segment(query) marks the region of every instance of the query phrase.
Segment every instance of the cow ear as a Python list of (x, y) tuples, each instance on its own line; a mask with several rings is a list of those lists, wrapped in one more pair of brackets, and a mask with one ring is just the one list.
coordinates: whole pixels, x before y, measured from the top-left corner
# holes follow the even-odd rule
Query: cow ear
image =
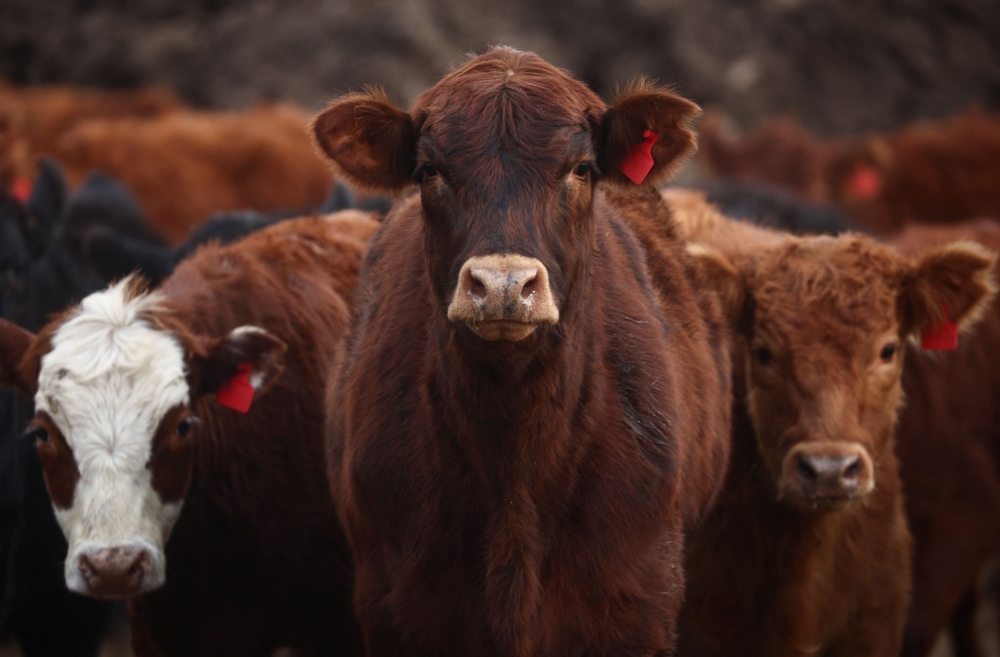
[(997, 258), (996, 254), (975, 242), (960, 241), (930, 248), (917, 257), (904, 281), (904, 309), (907, 333), (915, 336), (923, 334), (926, 347), (928, 333), (950, 328), (954, 333), (970, 329), (980, 318), (995, 294), (997, 288), (991, 274)]
[(687, 252), (693, 258), (695, 265), (697, 287), (709, 290), (716, 294), (727, 317), (734, 326), (741, 318), (747, 297), (745, 278), (729, 260), (720, 251), (708, 246), (693, 242), (687, 244)]
[[(196, 358), (193, 364), (198, 380), (197, 388), (199, 395), (216, 394), (221, 404), (234, 407), (242, 406), (248, 409), (254, 396), (264, 393), (283, 371), (285, 354), (287, 347), (285, 343), (264, 329), (252, 326), (241, 326), (231, 331), (227, 336), (209, 343), (205, 355)], [(223, 400), (222, 396), (234, 396), (236, 406)]]
[(696, 104), (648, 81), (641, 79), (626, 86), (617, 93), (600, 121), (597, 143), (598, 165), (605, 179), (615, 183), (627, 185), (664, 182), (696, 148), (696, 137), (689, 124), (702, 111)]
[(409, 114), (395, 107), (381, 90), (364, 93), (353, 93), (334, 101), (322, 112), (315, 117), (311, 125), (311, 131), (316, 144), (334, 164), (340, 176), (360, 190), (378, 193), (395, 193), (410, 184), (415, 165), (417, 132)]
[(25, 397), (32, 398), (37, 387), (37, 380), (29, 380), (20, 365), (25, 355), (37, 338), (34, 334), (13, 323), (0, 318), (0, 386), (12, 388)]

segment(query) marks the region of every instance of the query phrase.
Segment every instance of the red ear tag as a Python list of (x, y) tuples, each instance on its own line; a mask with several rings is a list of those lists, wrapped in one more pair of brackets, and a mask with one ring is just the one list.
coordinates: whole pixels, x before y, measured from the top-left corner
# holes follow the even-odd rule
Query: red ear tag
[(651, 155), (651, 149), (658, 139), (658, 135), (652, 131), (647, 129), (643, 132), (644, 141), (633, 147), (624, 159), (621, 165), (621, 170), (634, 184), (641, 184), (653, 167), (654, 161)]
[(858, 200), (869, 200), (875, 198), (880, 193), (882, 185), (881, 177), (875, 169), (869, 166), (864, 165), (860, 165), (853, 172), (847, 182), (848, 193), (851, 198)]
[(942, 309), (944, 312), (944, 320), (938, 324), (924, 329), (921, 335), (921, 348), (929, 350), (953, 350), (957, 348), (958, 342), (958, 331), (956, 323), (950, 320), (948, 314), (949, 310), (947, 304), (942, 304)]
[(251, 363), (243, 363), (238, 366), (238, 373), (221, 386), (217, 394), (217, 402), (221, 405), (246, 414), (251, 406), (255, 391), (249, 380), (252, 367)]
[(28, 200), (30, 198), (33, 186), (32, 180), (28, 178), (16, 178), (10, 186), (9, 190), (11, 195), (23, 206)]

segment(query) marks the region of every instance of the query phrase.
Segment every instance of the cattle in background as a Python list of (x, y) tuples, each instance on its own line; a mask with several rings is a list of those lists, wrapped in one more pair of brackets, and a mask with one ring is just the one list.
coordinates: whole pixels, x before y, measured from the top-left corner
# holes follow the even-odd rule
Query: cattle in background
[(270, 213), (306, 213), (322, 206), (334, 179), (328, 166), (317, 156), (305, 130), (309, 118), (296, 107), (284, 104), (260, 105), (239, 113), (178, 111), (153, 119), (92, 120), (78, 126), (59, 141), (56, 154), (72, 184), (77, 184), (89, 172), (98, 168), (119, 180), (136, 195), (147, 217), (173, 245), (183, 242), (193, 228), (219, 212), (253, 210)]
[(134, 649), (138, 655), (266, 655), (285, 645), (300, 655), (345, 654), (355, 639), (349, 606), (350, 559), (330, 496), (323, 464), (323, 378), (348, 319), (348, 304), (368, 235), (379, 225), (365, 213), (351, 211), (324, 217), (285, 221), (229, 246), (206, 245), (181, 265), (156, 293), (144, 292), (136, 279), (127, 279), (91, 296), (34, 335), (7, 323), (0, 324), (0, 379), (34, 397), (36, 414), (30, 430), (44, 467), (46, 484), (60, 525), (70, 542), (64, 570), (67, 587), (78, 593), (105, 598), (130, 597)]
[(839, 204), (863, 227), (878, 234), (892, 234), (909, 222), (952, 223), (981, 216), (1000, 216), (1000, 137), (1000, 115), (973, 111), (942, 120), (917, 122), (889, 134), (820, 141), (785, 119), (766, 124), (756, 133), (737, 141), (724, 135), (718, 120), (706, 121), (703, 150), (710, 169), (718, 175), (779, 185), (817, 201)]
[(862, 236), (796, 237), (725, 219), (693, 193), (667, 192), (701, 265), (706, 283), (721, 292), (737, 330), (733, 352), (735, 397), (733, 410), (732, 459), (727, 481), (716, 508), (700, 526), (687, 552), (688, 599), (680, 621), (680, 655), (898, 655), (910, 590), (910, 545), (893, 442), (897, 411), (903, 400), (902, 367), (905, 341), (949, 319), (965, 332), (980, 318), (995, 290), (990, 274), (996, 255), (971, 241), (923, 249), (912, 259)]
[[(109, 603), (72, 594), (66, 589), (59, 565), (65, 556), (66, 543), (56, 523), (33, 444), (19, 438), (33, 415), (32, 403), (0, 388), (0, 527), (0, 592), (0, 631), (5, 638), (15, 637), (26, 657), (62, 655), (69, 657), (93, 657), (104, 634), (110, 608)], [(0, 262), (4, 275), (0, 285), (0, 317), (40, 328), (48, 312), (59, 311), (75, 295), (79, 299), (101, 283), (87, 273), (63, 243), (62, 223), (66, 218), (66, 191), (58, 168), (43, 162), (29, 201), (23, 205), (0, 191)], [(50, 294), (52, 299), (37, 298), (41, 294)]]
[[(961, 341), (957, 350), (942, 357), (918, 352), (907, 353), (902, 385), (908, 401), (899, 422), (897, 446), (906, 495), (906, 510), (914, 542), (914, 593), (908, 617), (903, 657), (927, 657), (939, 633), (950, 625), (958, 657), (975, 657), (987, 654), (972, 623), (977, 600), (974, 588), (979, 575), (1000, 552), (1000, 361), (1000, 306), (992, 306), (973, 335)], [(914, 255), (932, 245), (961, 239), (972, 240), (1000, 252), (1000, 223), (982, 220), (951, 226), (909, 226), (890, 242), (903, 253)]]
[(313, 121), (316, 139), (345, 179), (362, 189), (399, 193), (415, 185), (419, 191), (396, 203), (371, 245), (359, 286), (359, 307), (339, 372), (331, 377), (327, 401), (331, 486), (356, 559), (355, 603), (369, 655), (669, 655), (683, 592), (682, 554), (685, 522), (694, 522), (717, 489), (725, 462), (725, 431), (714, 432), (726, 395), (726, 351), (713, 344), (682, 259), (659, 258), (656, 289), (642, 244), (603, 193), (610, 186), (632, 186), (621, 167), (648, 184), (666, 177), (695, 143), (686, 125), (696, 106), (649, 82), (630, 85), (608, 106), (581, 83), (533, 55), (497, 47), (471, 60), (421, 96), (409, 114), (393, 107), (380, 93), (351, 94), (333, 103)]
[(736, 181), (714, 181), (693, 187), (703, 193), (707, 202), (717, 208), (724, 216), (747, 221), (768, 228), (790, 232), (797, 235), (824, 234), (834, 235), (858, 229), (844, 212), (835, 206), (814, 203), (783, 190), (769, 185), (744, 183)]
[[(252, 211), (243, 211), (216, 215), (193, 230), (187, 240), (179, 246), (171, 247), (146, 238), (131, 237), (108, 225), (98, 225), (86, 235), (84, 250), (87, 259), (103, 278), (110, 280), (122, 278), (134, 272), (141, 274), (154, 287), (172, 272), (175, 267), (202, 245), (211, 242), (226, 244), (239, 240), (251, 233), (288, 218), (280, 215), (273, 215)], [(379, 198), (360, 198), (338, 181), (319, 213), (328, 214), (347, 209), (356, 209), (384, 215), (390, 206), (387, 200)]]
[(80, 88), (60, 85), (21, 87), (0, 83), (0, 188), (17, 183), (22, 184), (34, 177), (36, 164), (40, 157), (54, 154), (60, 138), (78, 124), (89, 119), (109, 119), (130, 117), (147, 118), (158, 116), (183, 108), (184, 104), (174, 95), (166, 90), (153, 88), (128, 91), (116, 91)]

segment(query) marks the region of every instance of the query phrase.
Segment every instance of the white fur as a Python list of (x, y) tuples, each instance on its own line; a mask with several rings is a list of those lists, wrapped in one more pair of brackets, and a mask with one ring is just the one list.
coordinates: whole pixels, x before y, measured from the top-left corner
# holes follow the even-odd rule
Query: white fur
[(141, 590), (151, 590), (163, 584), (165, 573), (163, 547), (180, 513), (181, 503), (164, 504), (153, 489), (148, 464), (154, 432), (167, 411), (175, 405), (189, 402), (189, 389), (184, 372), (184, 352), (174, 335), (154, 328), (140, 317), (160, 300), (154, 293), (127, 300), (128, 280), (85, 298), (79, 311), (55, 331), (52, 351), (42, 358), (35, 409), (46, 412), (61, 430), (75, 457), (80, 474), (70, 509), (56, 509), (56, 517), (70, 545), (64, 571), (68, 588), (80, 593), (89, 592), (78, 568), (80, 556), (103, 548), (129, 546), (147, 549), (150, 568)]

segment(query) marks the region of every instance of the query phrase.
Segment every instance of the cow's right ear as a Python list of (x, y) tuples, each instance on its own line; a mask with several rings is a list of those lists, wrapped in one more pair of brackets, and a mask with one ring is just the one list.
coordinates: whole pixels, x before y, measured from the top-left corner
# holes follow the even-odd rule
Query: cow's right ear
[(378, 193), (395, 193), (409, 185), (416, 161), (417, 131), (409, 114), (395, 107), (381, 90), (364, 93), (352, 93), (333, 102), (322, 112), (315, 117), (311, 125), (311, 132), (318, 147), (336, 166), (337, 174), (360, 190)]
[(37, 381), (27, 380), (26, 375), (20, 365), (26, 353), (37, 338), (34, 334), (13, 323), (0, 318), (0, 386), (12, 388), (25, 397), (31, 399), (37, 387)]
[(687, 252), (694, 259), (698, 287), (713, 292), (719, 300), (723, 311), (732, 325), (736, 325), (742, 315), (747, 297), (745, 278), (733, 264), (719, 251), (704, 244), (689, 242), (687, 246)]

